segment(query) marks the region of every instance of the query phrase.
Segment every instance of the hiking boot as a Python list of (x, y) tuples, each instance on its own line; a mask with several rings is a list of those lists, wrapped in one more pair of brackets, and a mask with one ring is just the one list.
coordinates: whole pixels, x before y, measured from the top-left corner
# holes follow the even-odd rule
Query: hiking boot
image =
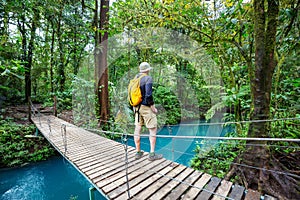
[(150, 153), (149, 156), (148, 160), (152, 161), (157, 160), (163, 158), (163, 155), (161, 154)]
[(138, 151), (140, 152), (136, 152), (135, 157), (135, 159), (140, 159), (143, 155), (144, 152), (142, 151)]

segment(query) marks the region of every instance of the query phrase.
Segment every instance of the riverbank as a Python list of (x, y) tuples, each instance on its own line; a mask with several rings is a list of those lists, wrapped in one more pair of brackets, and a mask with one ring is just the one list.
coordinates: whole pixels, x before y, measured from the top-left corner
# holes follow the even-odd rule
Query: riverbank
[(26, 111), (26, 106), (22, 105), (17, 106), (11, 106), (1, 109), (0, 118), (0, 153), (1, 157), (0, 162), (0, 168), (9, 168), (23, 166), (29, 163), (45, 160), (52, 156), (56, 154), (55, 149), (42, 137), (33, 137), (36, 133), (35, 127), (28, 119)]

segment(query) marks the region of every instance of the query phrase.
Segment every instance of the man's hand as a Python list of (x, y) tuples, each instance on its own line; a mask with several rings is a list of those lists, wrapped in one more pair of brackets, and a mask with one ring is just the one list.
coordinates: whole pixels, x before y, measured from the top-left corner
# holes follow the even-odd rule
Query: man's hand
[(153, 113), (157, 114), (158, 110), (156, 109), (155, 105), (151, 105), (151, 109)]

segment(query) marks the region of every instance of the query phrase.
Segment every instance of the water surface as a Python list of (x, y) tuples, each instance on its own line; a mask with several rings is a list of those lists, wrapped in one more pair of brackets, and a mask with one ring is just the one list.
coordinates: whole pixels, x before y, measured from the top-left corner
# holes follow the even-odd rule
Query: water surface
[[(89, 200), (89, 189), (91, 185), (82, 174), (81, 174), (70, 164), (60, 156), (56, 156), (46, 161), (36, 163), (23, 167), (11, 169), (0, 170), (0, 200), (67, 200), (71, 199), (84, 200)], [(95, 193), (95, 200), (101, 200), (106, 199), (97, 190)]]

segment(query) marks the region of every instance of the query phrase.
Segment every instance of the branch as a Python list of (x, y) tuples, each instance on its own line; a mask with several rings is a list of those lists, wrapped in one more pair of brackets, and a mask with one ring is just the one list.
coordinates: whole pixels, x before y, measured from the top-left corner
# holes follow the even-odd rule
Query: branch
[(82, 0), (81, 3), (83, 10), (86, 8), (87, 8), (93, 11), (94, 13), (96, 10), (96, 9), (89, 6), (85, 4), (85, 0)]
[[(186, 27), (187, 28), (189, 28), (196, 32), (197, 32), (207, 37), (211, 40), (212, 40), (212, 37), (209, 35), (203, 32), (199, 29), (196, 27), (192, 25), (179, 20), (176, 18), (172, 19), (179, 24), (180, 24)], [(162, 4), (161, 3), (161, 7), (168, 12), (169, 15), (167, 16), (171, 16), (170, 13), (169, 9)], [(186, 20), (187, 21), (191, 21), (184, 16), (179, 16), (185, 18)]]
[(247, 54), (238, 42), (233, 38), (232, 39), (230, 42), (232, 43), (237, 47), (241, 54), (247, 62), (251, 62), (251, 60), (248, 56)]
[(285, 38), (291, 30), (293, 25), (295, 21), (297, 16), (298, 16), (298, 12), (300, 8), (300, 0), (298, 0), (297, 4), (295, 8), (293, 8), (293, 12), (295, 12), (294, 15), (293, 15), (291, 20), (289, 24), (285, 30), (284, 33)]

